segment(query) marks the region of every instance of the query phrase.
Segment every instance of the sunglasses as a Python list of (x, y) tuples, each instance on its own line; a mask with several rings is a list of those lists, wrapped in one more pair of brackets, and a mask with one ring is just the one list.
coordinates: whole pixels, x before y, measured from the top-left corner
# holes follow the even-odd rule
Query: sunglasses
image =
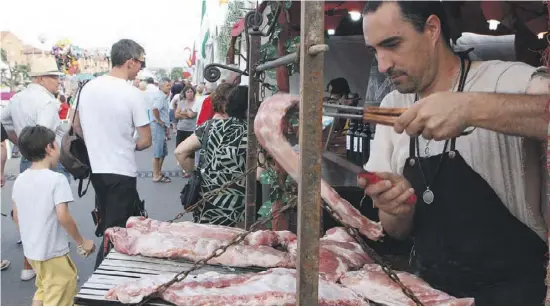
[(133, 60), (139, 62), (141, 65), (141, 69), (146, 68), (146, 64), (145, 60), (142, 60), (134, 58)]

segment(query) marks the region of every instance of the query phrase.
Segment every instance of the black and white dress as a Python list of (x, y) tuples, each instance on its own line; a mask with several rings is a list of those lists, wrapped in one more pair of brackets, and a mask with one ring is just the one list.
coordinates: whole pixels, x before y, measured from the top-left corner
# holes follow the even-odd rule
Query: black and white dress
[[(247, 128), (247, 123), (243, 120), (230, 117), (226, 119), (211, 120), (211, 125), (206, 144), (201, 144), (201, 150), (205, 155), (205, 164), (201, 189), (201, 196), (213, 190), (218, 188), (237, 177), (243, 175), (246, 170)], [(193, 213), (193, 219), (195, 223), (211, 224), (229, 226), (233, 226), (244, 220), (245, 178), (243, 178), (228, 188), (218, 192), (213, 199), (211, 198), (207, 201)], [(196, 128), (195, 134), (201, 142), (207, 122)]]

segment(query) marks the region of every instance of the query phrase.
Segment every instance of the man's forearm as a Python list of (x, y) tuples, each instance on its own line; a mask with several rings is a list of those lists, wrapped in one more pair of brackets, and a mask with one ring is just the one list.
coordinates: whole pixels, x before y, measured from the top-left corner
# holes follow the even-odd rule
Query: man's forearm
[(403, 239), (407, 238), (410, 234), (413, 228), (413, 224), (414, 210), (407, 215), (403, 216), (399, 216), (391, 215), (382, 211), (379, 211), (379, 217), (382, 224), (384, 230), (392, 237), (396, 239)]
[(18, 143), (18, 138), (16, 132), (12, 130), (8, 130), (7, 132), (9, 141), (10, 141), (14, 144), (17, 145)]
[(530, 95), (508, 94), (476, 93), (467, 93), (469, 113), (467, 125), (478, 127), (510, 135), (533, 138), (543, 141), (547, 140), (549, 119), (548, 104), (550, 99), (550, 95)]
[(160, 115), (158, 109), (154, 108), (153, 110), (153, 114), (156, 122), (160, 124), (160, 123), (164, 124), (160, 118)]

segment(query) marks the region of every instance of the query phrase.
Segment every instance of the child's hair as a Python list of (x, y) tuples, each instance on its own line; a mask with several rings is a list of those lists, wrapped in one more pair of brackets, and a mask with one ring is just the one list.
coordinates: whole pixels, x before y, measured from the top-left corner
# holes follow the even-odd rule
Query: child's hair
[(46, 156), (46, 147), (54, 142), (56, 137), (55, 133), (51, 130), (43, 126), (37, 125), (35, 126), (28, 126), (23, 129), (19, 137), (18, 144), (19, 149), (22, 156), (31, 162), (35, 162), (43, 160)]

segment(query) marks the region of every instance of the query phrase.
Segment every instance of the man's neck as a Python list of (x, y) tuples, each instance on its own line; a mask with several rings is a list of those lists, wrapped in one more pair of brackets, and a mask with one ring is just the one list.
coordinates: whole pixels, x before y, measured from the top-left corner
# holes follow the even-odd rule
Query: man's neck
[(121, 68), (117, 67), (113, 67), (110, 73), (111, 76), (117, 78), (123, 79), (124, 80), (128, 80), (128, 72)]
[(450, 89), (455, 86), (455, 82), (458, 82), (460, 71), (460, 58), (449, 49), (445, 49), (442, 55), (438, 64), (438, 68), (435, 76), (432, 83), (422, 91), (418, 93), (420, 98), (426, 97), (436, 92), (448, 91)]

